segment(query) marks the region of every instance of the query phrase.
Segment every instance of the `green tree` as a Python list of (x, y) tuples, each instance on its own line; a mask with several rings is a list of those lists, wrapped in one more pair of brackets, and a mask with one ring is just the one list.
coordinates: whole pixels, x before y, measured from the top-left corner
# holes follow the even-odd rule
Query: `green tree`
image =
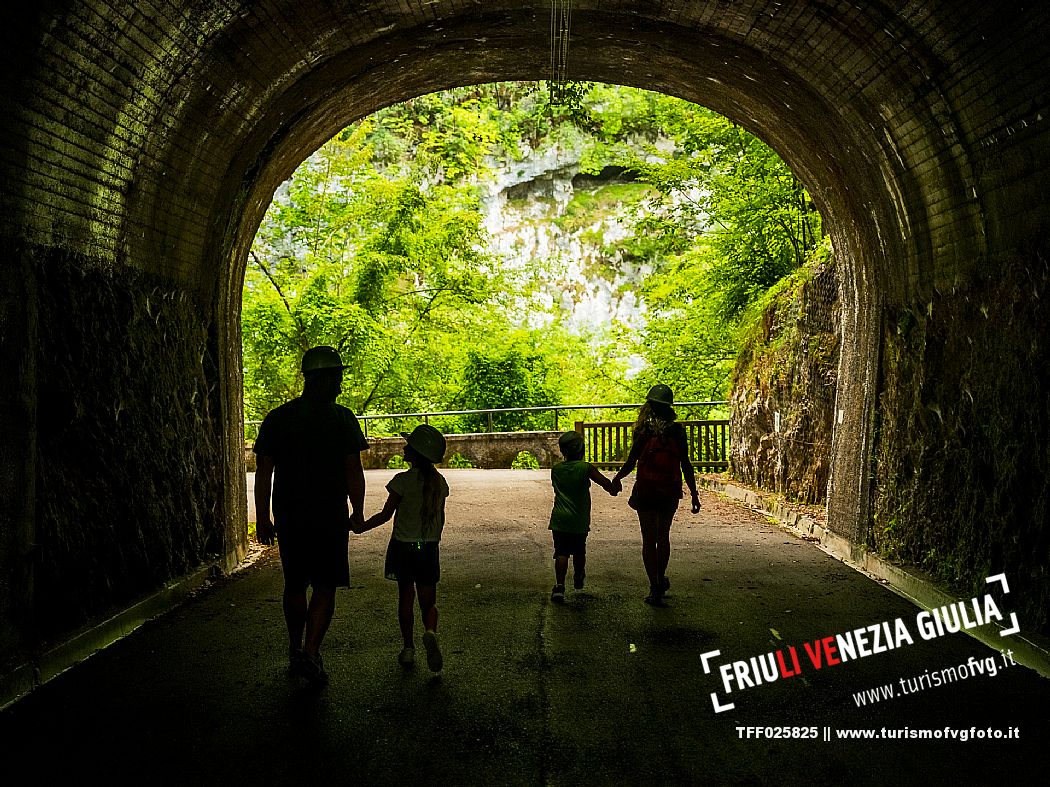
[(305, 163), (276, 197), (251, 249), (242, 316), (246, 372), (245, 398), (247, 418), (257, 418), (298, 389), (297, 364), (303, 350), (321, 342), (337, 347), (353, 370), (344, 384), (344, 401), (361, 412), (379, 404), (431, 407), (435, 403), (412, 398), (429, 389), (453, 386), (446, 378), (445, 347), (470, 322), (469, 313), (492, 298), (494, 278), (481, 227), (476, 193), (469, 185), (440, 182), (424, 187), (411, 171), (384, 174), (376, 170), (368, 138), (373, 126), (364, 122), (331, 141)]
[[(769, 147), (722, 117), (686, 102), (646, 91), (581, 83), (571, 107), (551, 107), (542, 85), (500, 83), (455, 89), (392, 106), (345, 130), (310, 158), (277, 193), (252, 248), (242, 310), (247, 418), (256, 419), (299, 389), (298, 358), (313, 343), (335, 344), (352, 367), (342, 401), (361, 412), (530, 406), (635, 399), (656, 379), (673, 384), (680, 398), (704, 399), (724, 397), (740, 323), (764, 291), (803, 262), (821, 238), (820, 221), (801, 185)], [(525, 269), (506, 270), (491, 253), (481, 219), (479, 193), (500, 160), (505, 170), (526, 156), (557, 149), (577, 151), (583, 173), (626, 172), (622, 182), (588, 192), (579, 189), (564, 215), (555, 215), (557, 231), (574, 243), (602, 244), (610, 213), (631, 219), (579, 281), (566, 277), (561, 251), (530, 262)], [(561, 300), (583, 294), (598, 277), (622, 297), (638, 297), (644, 307), (633, 322), (583, 330), (569, 320)], [(526, 417), (499, 423), (506, 428), (531, 428), (540, 422)]]
[[(463, 388), (461, 394), (462, 409), (474, 410), (507, 408), (545, 407), (559, 404), (560, 397), (555, 385), (556, 376), (549, 356), (534, 346), (529, 346), (526, 339), (520, 339), (508, 345), (477, 349), (469, 352), (463, 374)], [(491, 416), (492, 428), (502, 431), (510, 431), (539, 428), (549, 428), (550, 417), (528, 413), (496, 413)], [(464, 425), (472, 431), (485, 431), (489, 420), (485, 414), (464, 417)]]

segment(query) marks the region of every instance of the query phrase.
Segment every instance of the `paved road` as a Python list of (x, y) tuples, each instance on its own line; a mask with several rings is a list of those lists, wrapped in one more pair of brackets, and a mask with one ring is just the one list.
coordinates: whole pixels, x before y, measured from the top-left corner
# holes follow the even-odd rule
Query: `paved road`
[[(17, 761), (29, 765), (23, 783), (53, 784), (65, 779), (144, 784), (397, 784), (425, 779), (439, 785), (788, 784), (1041, 784), (1048, 768), (1050, 683), (1020, 665), (858, 708), (853, 693), (967, 663), (1002, 657), (963, 634), (921, 640), (912, 604), (750, 512), (705, 492), (702, 514), (679, 513), (673, 535), (672, 596), (664, 610), (646, 607), (636, 522), (625, 501), (596, 491), (587, 588), (557, 607), (548, 601), (553, 572), (546, 518), (552, 494), (544, 471), (447, 471), (451, 497), (438, 594), (446, 668), (438, 678), (422, 665), (407, 675), (396, 664), (395, 586), (380, 577), (386, 529), (352, 538), (353, 587), (341, 593), (325, 653), (332, 684), (318, 694), (286, 675), (277, 550), (55, 680), (0, 715), (0, 747), (8, 773)], [(1019, 729), (1019, 740), (859, 740), (742, 739), (736, 729), (746, 726), (831, 729), (946, 730)], [(901, 617), (916, 643), (815, 671), (801, 644)], [(795, 644), (803, 674), (727, 695), (716, 675), (705, 674), (699, 654), (720, 649), (719, 663), (761, 656)], [(379, 507), (388, 471), (368, 472), (368, 510)], [(711, 692), (736, 708), (715, 714)]]

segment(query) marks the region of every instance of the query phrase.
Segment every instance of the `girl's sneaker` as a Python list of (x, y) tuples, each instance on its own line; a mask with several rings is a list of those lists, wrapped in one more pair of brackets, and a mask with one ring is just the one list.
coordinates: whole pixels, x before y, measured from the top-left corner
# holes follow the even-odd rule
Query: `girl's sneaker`
[(400, 652), (398, 656), (398, 661), (401, 666), (406, 669), (411, 669), (414, 665), (414, 656), (415, 652), (414, 647), (404, 647)]
[(564, 602), (565, 593), (565, 589), (564, 585), (558, 584), (553, 587), (551, 594), (551, 600), (556, 603), (560, 603)]
[(431, 671), (436, 673), (441, 671), (443, 666), (443, 659), (436, 635), (433, 630), (427, 630), (423, 636), (423, 643), (426, 650), (428, 667)]

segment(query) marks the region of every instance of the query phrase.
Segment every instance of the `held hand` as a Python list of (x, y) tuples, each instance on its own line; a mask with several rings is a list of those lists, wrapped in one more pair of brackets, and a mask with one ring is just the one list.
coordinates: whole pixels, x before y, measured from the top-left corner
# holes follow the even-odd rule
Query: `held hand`
[(619, 479), (614, 479), (610, 493), (613, 496), (617, 496), (621, 492), (623, 488), (622, 481)]
[(256, 538), (259, 543), (265, 546), (273, 545), (275, 537), (275, 530), (272, 522), (268, 519), (264, 519), (257, 522), (256, 527)]
[(693, 492), (692, 494), (691, 507), (691, 511), (695, 514), (700, 512), (701, 506), (698, 494), (697, 492)]
[(362, 514), (358, 512), (354, 512), (349, 519), (349, 527), (352, 532), (356, 534), (361, 534), (365, 529), (364, 524), (364, 519)]

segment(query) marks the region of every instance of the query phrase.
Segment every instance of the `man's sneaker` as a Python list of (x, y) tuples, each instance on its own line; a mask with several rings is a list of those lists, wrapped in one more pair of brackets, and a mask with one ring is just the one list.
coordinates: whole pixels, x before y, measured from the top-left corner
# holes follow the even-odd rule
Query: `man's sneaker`
[(304, 652), (301, 659), (298, 661), (296, 672), (313, 686), (319, 688), (325, 686), (328, 681), (328, 675), (325, 671), (323, 665), (323, 660), (319, 652), (316, 656), (312, 656)]
[(415, 661), (414, 657), (415, 653), (414, 647), (404, 647), (400, 652), (398, 656), (398, 661), (401, 666), (406, 669), (413, 668)]
[(558, 584), (553, 587), (551, 594), (551, 599), (553, 602), (560, 603), (564, 602), (565, 593), (565, 589), (564, 585)]
[(433, 630), (427, 630), (423, 636), (423, 643), (426, 650), (428, 667), (433, 672), (441, 672), (443, 665), (443, 659), (436, 635)]
[(574, 589), (578, 590), (582, 590), (584, 588), (585, 578), (585, 573), (581, 571), (582, 572), (575, 572), (574, 574), (573, 581)]
[(301, 648), (289, 647), (288, 658), (289, 671), (293, 674), (298, 674), (299, 670), (299, 662), (304, 658), (304, 653)]
[(670, 584), (669, 579), (664, 575), (661, 579), (661, 595), (666, 594), (670, 588)]

